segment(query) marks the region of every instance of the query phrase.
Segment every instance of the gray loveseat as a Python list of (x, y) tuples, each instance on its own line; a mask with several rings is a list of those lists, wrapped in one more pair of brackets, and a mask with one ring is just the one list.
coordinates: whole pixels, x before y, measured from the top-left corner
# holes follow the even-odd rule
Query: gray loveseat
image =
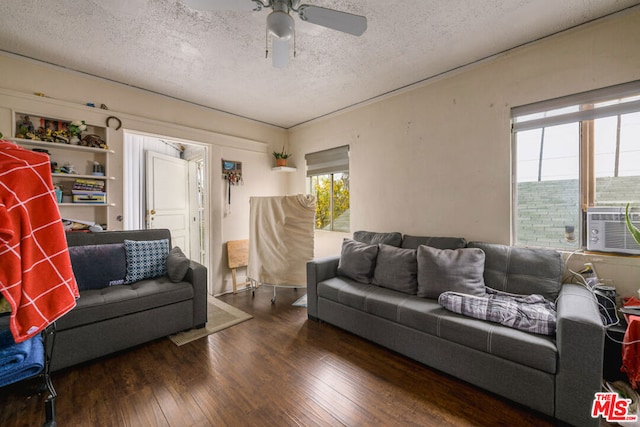
[[(379, 233), (355, 232), (354, 240), (370, 246), (378, 246), (377, 258), (372, 264), (360, 264), (360, 273), (366, 272), (366, 265), (372, 270), (355, 280), (344, 273), (354, 276), (347, 263), (357, 263), (367, 256), (368, 248), (356, 244), (356, 250), (345, 250), (346, 240), (341, 255), (317, 259), (307, 263), (308, 315), (310, 319), (327, 322), (430, 366), (567, 423), (578, 426), (597, 425), (599, 421), (591, 417), (591, 408), (595, 393), (600, 391), (604, 340), (604, 329), (595, 300), (587, 289), (577, 285), (561, 283), (563, 264), (560, 253), (550, 250), (518, 248), (501, 245), (472, 242), (467, 245), (464, 239), (403, 236), (399, 233)], [(487, 287), (517, 294), (542, 294), (556, 303), (557, 327), (555, 334), (550, 336), (536, 334), (455, 313), (442, 307), (436, 298), (420, 297), (420, 284), (415, 292), (403, 287), (410, 275), (397, 269), (415, 270), (414, 277), (419, 282), (426, 264), (422, 258), (426, 252), (444, 254), (450, 257), (459, 253), (458, 248), (478, 255), (480, 250), (484, 253), (481, 277)], [(420, 249), (421, 244), (447, 251)], [(389, 283), (390, 271), (400, 284)], [(416, 260), (415, 265), (410, 262), (412, 250)], [(395, 250), (399, 258), (388, 257)], [(459, 273), (465, 275), (464, 266)], [(390, 248), (397, 245), (400, 250)]]
[[(81, 290), (76, 307), (57, 321), (55, 343), (52, 358), (52, 370), (57, 370), (188, 329), (203, 327), (207, 318), (207, 271), (205, 267), (193, 261), (177, 259), (176, 269), (169, 268), (169, 275), (174, 274), (173, 279), (166, 275), (150, 279), (138, 280), (129, 284), (113, 284), (109, 286), (87, 286), (93, 289)], [(168, 240), (168, 247), (172, 248), (169, 230), (155, 229), (156, 230), (110, 231), (97, 233), (67, 232), (67, 239), (77, 280), (81, 283), (79, 262), (89, 263), (97, 278), (102, 279), (116, 271), (126, 271), (126, 265), (118, 265), (125, 260), (110, 263), (95, 254), (100, 253), (96, 248), (122, 243), (126, 240), (144, 242)], [(78, 256), (93, 252), (94, 256)], [(176, 278), (174, 271), (179, 273)]]

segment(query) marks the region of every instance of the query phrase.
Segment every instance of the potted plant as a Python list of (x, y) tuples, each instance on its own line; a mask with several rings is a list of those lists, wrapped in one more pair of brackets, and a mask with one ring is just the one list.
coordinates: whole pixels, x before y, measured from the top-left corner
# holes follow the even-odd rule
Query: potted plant
[(276, 166), (278, 167), (282, 167), (287, 165), (287, 160), (290, 155), (285, 151), (284, 144), (283, 147), (281, 151), (279, 152), (275, 151), (274, 150), (273, 155), (276, 161)]
[(626, 207), (625, 217), (626, 219), (626, 224), (628, 229), (632, 235), (635, 241), (640, 245), (640, 229), (633, 224), (630, 217), (629, 213), (629, 209), (630, 205), (629, 202)]
[(69, 142), (72, 144), (79, 144), (81, 137), (82, 132), (86, 130), (87, 127), (84, 120), (80, 121), (76, 120), (71, 122), (68, 126), (68, 129), (70, 136)]

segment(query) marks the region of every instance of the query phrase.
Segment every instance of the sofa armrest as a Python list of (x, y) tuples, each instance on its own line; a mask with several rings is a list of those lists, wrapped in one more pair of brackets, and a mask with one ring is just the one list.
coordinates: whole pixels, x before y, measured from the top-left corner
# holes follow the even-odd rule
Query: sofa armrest
[(308, 318), (317, 319), (317, 284), (320, 282), (336, 276), (338, 264), (340, 259), (340, 255), (336, 255), (312, 260), (307, 263), (307, 302)]
[(599, 421), (591, 417), (591, 410), (595, 393), (601, 390), (605, 330), (600, 315), (595, 297), (590, 290), (582, 286), (573, 284), (564, 284), (556, 303), (557, 315), (557, 325), (556, 340), (558, 352), (558, 371), (556, 377), (556, 418), (574, 425), (586, 426), (590, 425), (597, 426)]
[(185, 276), (184, 280), (192, 284), (194, 293), (194, 297), (193, 301), (194, 307), (194, 312), (193, 327), (203, 327), (207, 320), (207, 298), (208, 294), (207, 277), (207, 268), (204, 266), (192, 260), (191, 259), (189, 268)]

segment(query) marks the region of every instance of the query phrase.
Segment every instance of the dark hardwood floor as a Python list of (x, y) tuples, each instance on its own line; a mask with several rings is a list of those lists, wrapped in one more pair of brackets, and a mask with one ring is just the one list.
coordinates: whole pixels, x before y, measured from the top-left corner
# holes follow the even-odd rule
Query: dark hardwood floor
[[(307, 320), (306, 309), (290, 305), (306, 291), (278, 288), (276, 305), (271, 305), (272, 287), (260, 287), (253, 298), (250, 292), (224, 296), (219, 299), (254, 315), (254, 319), (180, 347), (165, 338), (112, 356), (54, 373), (53, 382), (58, 392), (57, 418), (59, 426), (352, 426), (358, 425), (481, 426), (553, 426), (553, 420), (441, 373), (331, 326)], [(0, 389), (0, 426), (39, 426), (44, 420), (43, 396), (34, 395), (34, 383), (25, 382)]]

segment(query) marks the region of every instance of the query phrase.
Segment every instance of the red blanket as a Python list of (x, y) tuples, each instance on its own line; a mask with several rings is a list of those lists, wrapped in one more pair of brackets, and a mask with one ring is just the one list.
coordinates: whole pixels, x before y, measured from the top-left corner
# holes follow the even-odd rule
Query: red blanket
[[(628, 325), (623, 341), (622, 350), (622, 364), (621, 371), (626, 373), (632, 387), (636, 390), (640, 382), (640, 353), (639, 348), (640, 342), (635, 342), (640, 340), (640, 316), (632, 315), (625, 315)], [(624, 300), (624, 306), (640, 306), (640, 300), (634, 297), (629, 297)]]
[(26, 150), (8, 141), (0, 141), (0, 291), (12, 307), (10, 328), (16, 342), (22, 342), (37, 334), (51, 323), (74, 307), (79, 293), (72, 269), (65, 235), (53, 189), (49, 156)]

